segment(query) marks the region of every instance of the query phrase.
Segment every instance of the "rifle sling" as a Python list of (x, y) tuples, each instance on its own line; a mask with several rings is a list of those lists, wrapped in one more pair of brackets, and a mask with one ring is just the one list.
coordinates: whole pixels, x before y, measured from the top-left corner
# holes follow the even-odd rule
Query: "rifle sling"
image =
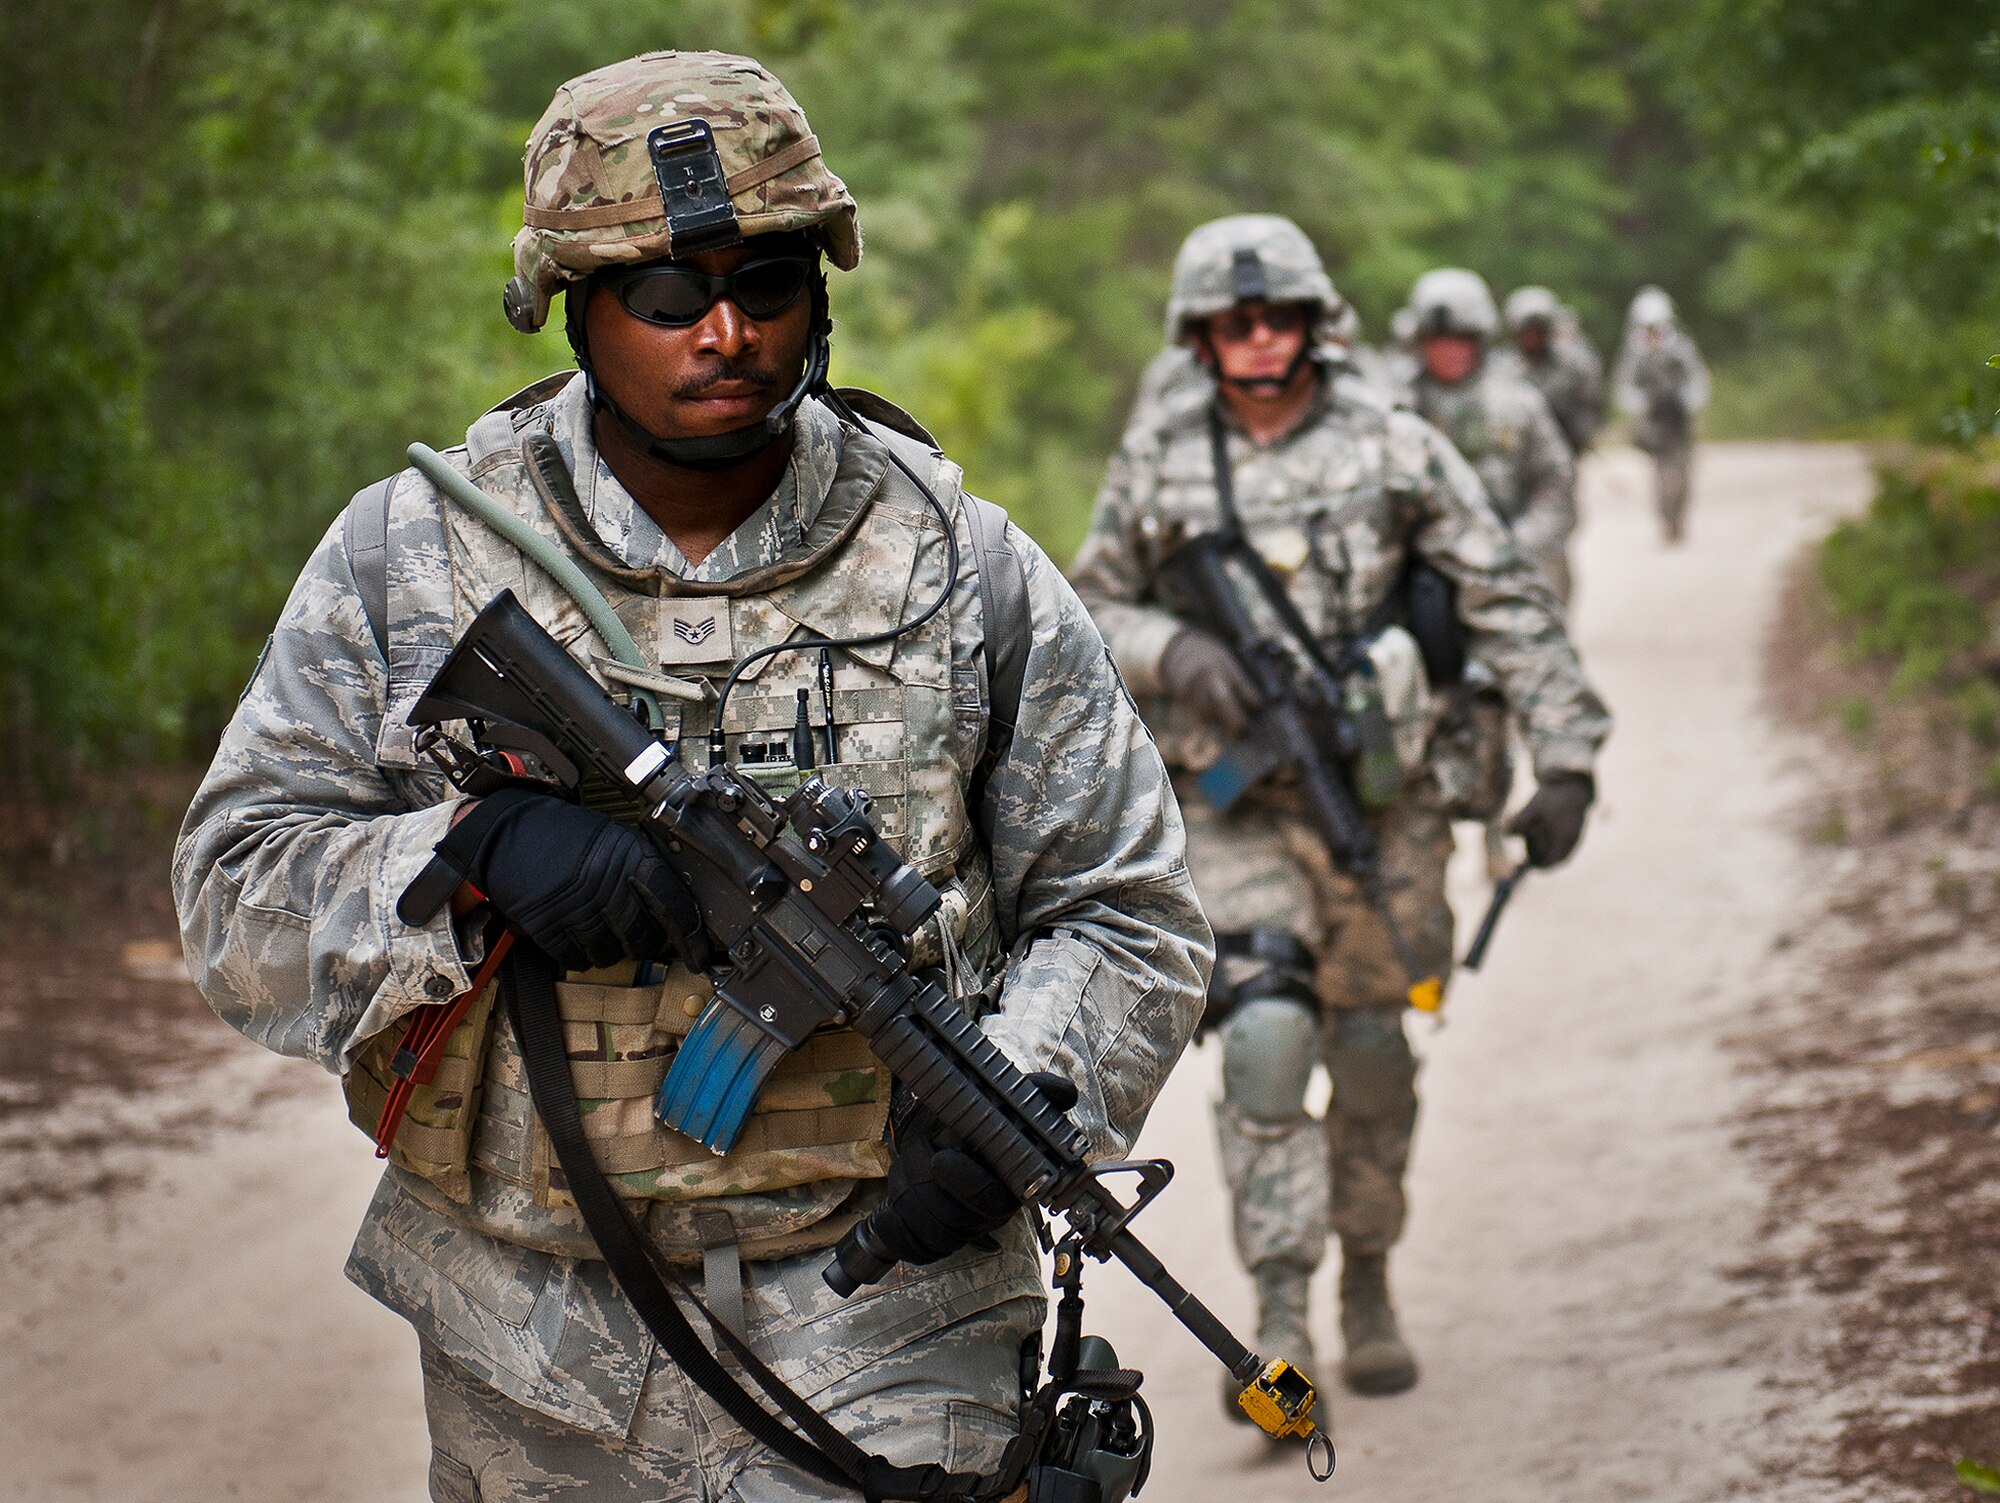
[(1245, 568), (1291, 638), (1333, 689), (1347, 673), (1366, 661), (1365, 644), (1390, 623), (1394, 612), (1393, 596), (1380, 603), (1337, 662), (1331, 660), (1268, 563), (1249, 543), (1234, 503), (1232, 469), (1227, 450), (1227, 436), (1219, 409), (1211, 405), (1208, 415), (1214, 478), (1221, 524), (1218, 535), (1222, 544)]
[(947, 1472), (938, 1464), (905, 1468), (861, 1449), (772, 1371), (741, 1339), (685, 1289), (680, 1292), (704, 1315), (715, 1337), (796, 1429), (790, 1428), (760, 1403), (708, 1348), (677, 1304), (629, 1212), (597, 1164), (583, 1127), (555, 992), (556, 968), (547, 956), (526, 941), (517, 941), (502, 971), (502, 991), (524, 1060), (532, 1099), (582, 1217), (621, 1290), (676, 1365), (757, 1441), (824, 1483), (852, 1487), (871, 1503), (894, 1499), (923, 1503), (971, 1503), (1003, 1497), (1018, 1486), (1034, 1448), (1035, 1425), (1011, 1442), (998, 1470), (989, 1476)]

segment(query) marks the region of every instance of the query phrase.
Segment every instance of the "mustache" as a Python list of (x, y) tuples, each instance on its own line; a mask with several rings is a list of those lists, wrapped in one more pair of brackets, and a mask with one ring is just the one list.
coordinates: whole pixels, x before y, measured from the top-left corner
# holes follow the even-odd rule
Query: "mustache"
[(780, 373), (772, 366), (758, 361), (720, 359), (697, 375), (675, 386), (671, 394), (681, 399), (695, 399), (704, 396), (714, 388), (725, 383), (741, 383), (761, 392), (779, 384)]

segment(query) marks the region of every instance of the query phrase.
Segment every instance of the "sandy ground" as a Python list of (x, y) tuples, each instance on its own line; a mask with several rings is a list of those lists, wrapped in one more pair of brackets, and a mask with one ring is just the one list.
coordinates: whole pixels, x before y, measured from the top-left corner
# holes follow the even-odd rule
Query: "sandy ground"
[[(1308, 1482), (1301, 1459), (1220, 1424), (1214, 1367), (1120, 1269), (1093, 1272), (1092, 1322), (1144, 1368), (1163, 1436), (1147, 1503), (1216, 1499), (1250, 1484), (1266, 1499), (1478, 1497), (1491, 1503), (1614, 1495), (1670, 1502), (1794, 1494), (1775, 1474), (1821, 1441), (1828, 1418), (1802, 1396), (1812, 1303), (1753, 1300), (1728, 1273), (1754, 1254), (1764, 1190), (1731, 1137), (1748, 1085), (1722, 1047), (1744, 1008), (1784, 984), (1779, 939), (1803, 911), (1810, 858), (1783, 823), (1800, 794), (1798, 750), (1760, 712), (1759, 644), (1784, 565), (1866, 491), (1860, 458), (1841, 448), (1764, 445), (1710, 448), (1698, 472), (1692, 543), (1669, 554), (1656, 544), (1640, 457), (1616, 451), (1591, 462), (1578, 620), (1590, 672), (1619, 715), (1592, 833), (1572, 867), (1525, 884), (1483, 975), (1456, 983), (1445, 1029), (1415, 1025), (1425, 1065), (1411, 1232), (1394, 1265), (1401, 1305), (1426, 1371), (1417, 1391), (1388, 1401), (1332, 1396), (1341, 1468), (1329, 1489)], [(241, 1046), (161, 1093), (84, 1091), (63, 1107), (66, 1139), (102, 1189), (63, 1200), (39, 1192), (57, 1166), (18, 1118), (0, 1130), (0, 1255), (8, 1274), (0, 1300), (0, 1496), (65, 1503), (177, 1503), (220, 1498), (338, 1503), (421, 1498), (425, 1454), (412, 1335), (342, 1280), (338, 1270), (376, 1172), (364, 1142), (345, 1122), (333, 1082)], [(1172, 1267), (1234, 1321), (1247, 1315), (1246, 1287), (1229, 1251), (1208, 1117), (1217, 1063), (1212, 1048), (1189, 1058), (1157, 1109), (1143, 1149), (1178, 1161), (1179, 1179), (1139, 1227)], [(1334, 1348), (1330, 1267), (1317, 1288), (1316, 1326), (1329, 1357)], [(1462, 914), (1484, 897), (1470, 862), (1459, 875)]]

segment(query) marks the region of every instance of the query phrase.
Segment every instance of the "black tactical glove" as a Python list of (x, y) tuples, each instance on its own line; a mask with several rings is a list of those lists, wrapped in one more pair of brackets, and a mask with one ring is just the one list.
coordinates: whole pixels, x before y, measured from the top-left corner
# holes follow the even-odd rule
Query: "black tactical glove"
[(1161, 659), (1160, 674), (1169, 696), (1203, 719), (1214, 721), (1228, 736), (1239, 736), (1246, 730), (1259, 704), (1256, 689), (1228, 649), (1212, 636), (1195, 628), (1183, 628), (1169, 641)]
[[(937, 1120), (920, 1106), (896, 1132), (896, 1156), (887, 1175), (887, 1198), (869, 1217), (882, 1249), (899, 1261), (917, 1265), (931, 1264), (998, 1230), (1019, 1211), (1023, 1203), (982, 1161), (960, 1148), (940, 1145)], [(1027, 1077), (1058, 1111), (1067, 1111), (1077, 1100), (1077, 1088), (1066, 1077), (1048, 1072), (1034, 1072)]]
[(1594, 798), (1594, 781), (1589, 774), (1573, 772), (1552, 772), (1541, 780), (1534, 795), (1509, 824), (1510, 831), (1526, 840), (1529, 864), (1542, 868), (1557, 866), (1571, 855), (1580, 839), (1588, 810)]
[(566, 971), (611, 965), (621, 959), (656, 959), (700, 944), (700, 911), (686, 883), (643, 836), (603, 814), (550, 795), (509, 788), (479, 801), (438, 846), (439, 854), (459, 869), (507, 921)]

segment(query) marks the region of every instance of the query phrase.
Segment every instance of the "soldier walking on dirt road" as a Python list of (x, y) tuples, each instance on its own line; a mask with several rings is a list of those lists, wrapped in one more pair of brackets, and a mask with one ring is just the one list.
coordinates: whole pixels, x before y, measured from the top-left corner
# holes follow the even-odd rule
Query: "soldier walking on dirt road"
[(1660, 287), (1641, 288), (1629, 306), (1623, 341), (1613, 377), (1613, 390), (1619, 409), (1633, 419), (1634, 442), (1655, 460), (1657, 508), (1665, 541), (1673, 545), (1684, 538), (1690, 493), (1696, 416), (1706, 404), (1709, 393), (1709, 375), (1696, 346), (1678, 318), (1672, 299)]
[[(1424, 973), (1442, 977), (1452, 961), (1452, 917), (1443, 891), (1452, 811), (1433, 753), (1416, 645), (1382, 611), (1419, 563), (1450, 580), (1471, 650), (1490, 664), (1533, 752), (1540, 787), (1517, 821), (1536, 863), (1556, 865), (1576, 847), (1594, 791), (1591, 768), (1610, 721), (1582, 674), (1557, 605), (1488, 502), (1477, 476), (1438, 431), (1351, 374), (1329, 332), (1342, 306), (1309, 239), (1289, 219), (1253, 213), (1198, 227), (1179, 250), (1166, 317), (1166, 341), (1192, 349), (1205, 379), (1167, 392), (1127, 433), (1109, 468), (1073, 575), (1172, 766), (1188, 824), (1189, 862), (1219, 942), (1210, 1016), (1222, 1016), (1224, 1095), (1216, 1114), (1238, 1253), (1257, 1284), (1260, 1340), (1284, 1351), (1309, 1351), (1307, 1285), (1333, 1231), (1342, 1241), (1343, 1377), (1359, 1393), (1394, 1394), (1418, 1379), (1389, 1297), (1386, 1260), (1405, 1223), (1404, 1178), (1417, 1111), (1416, 1062), (1403, 1028), (1411, 975), (1383, 917), (1300, 813), (1296, 789), (1278, 777), (1255, 783), (1224, 815), (1209, 805), (1196, 780), (1259, 716), (1258, 695), (1232, 651), (1167, 603), (1162, 576), (1184, 544), (1226, 531), (1238, 535), (1280, 585), (1287, 610), (1240, 579), (1242, 605), (1292, 656), (1369, 654), (1396, 731), (1398, 764), (1384, 805), (1369, 813), (1389, 916)], [(1334, 1088), (1323, 1124), (1305, 1111), (1308, 1078), (1322, 1061)], [(1288, 634), (1280, 614), (1296, 614), (1313, 642)]]
[[(655, 1120), (654, 1100), (675, 1054), (716, 1001), (703, 915), (724, 893), (685, 875), (625, 819), (518, 785), (461, 798), (413, 744), (408, 713), (475, 615), (508, 588), (584, 670), (666, 721), (647, 751), (786, 792), (816, 767), (828, 787), (865, 789), (879, 830), (942, 898), (911, 935), (909, 963), (932, 975), (1100, 1157), (1122, 1157), (1196, 1023), (1210, 957), (1166, 772), (1086, 613), (1034, 544), (961, 489), (959, 471), (904, 413), (825, 384), (829, 331), (823, 261), (851, 270), (861, 252), (855, 205), (784, 86), (746, 57), (663, 51), (565, 83), (531, 136), (507, 316), (524, 333), (540, 328), (561, 293), (577, 363), (475, 421), (465, 444), (361, 493), (307, 563), (184, 824), (173, 873), (190, 969), (217, 1013), (252, 1039), (342, 1073), (357, 1123), (394, 1143), (347, 1272), (419, 1333), (436, 1503), (569, 1497), (795, 1503), (856, 1496), (829, 1469), (749, 1418), (655, 1312), (642, 1316), (564, 1157), (552, 1162), (548, 1050), (528, 1051), (473, 976), (503, 937), (555, 964), (554, 1072), (571, 1075), (569, 1105), (646, 1265), (679, 1269), (667, 1305), (701, 1291), (705, 1341), (730, 1333), (800, 1401), (865, 1447), (874, 1496), (965, 1498), (967, 1475), (1020, 1465), (1023, 1348), (1039, 1342), (1047, 1303), (1034, 1231), (1010, 1183), (941, 1133), (844, 1018), (812, 1031), (778, 1064), (725, 1153)], [(472, 1001), (395, 1127), (386, 1129), (415, 1015), (457, 997)], [(823, 1278), (830, 1249), (866, 1214), (888, 1272), (864, 1299), (842, 1299)], [(442, 860), (447, 877), (433, 913), (409, 902)], [(884, 850), (841, 824), (845, 852)]]
[(1606, 415), (1603, 363), (1571, 311), (1546, 287), (1531, 285), (1514, 289), (1503, 304), (1504, 322), (1513, 342), (1502, 363), (1534, 385), (1547, 401), (1574, 455), (1580, 460), (1593, 443)]

